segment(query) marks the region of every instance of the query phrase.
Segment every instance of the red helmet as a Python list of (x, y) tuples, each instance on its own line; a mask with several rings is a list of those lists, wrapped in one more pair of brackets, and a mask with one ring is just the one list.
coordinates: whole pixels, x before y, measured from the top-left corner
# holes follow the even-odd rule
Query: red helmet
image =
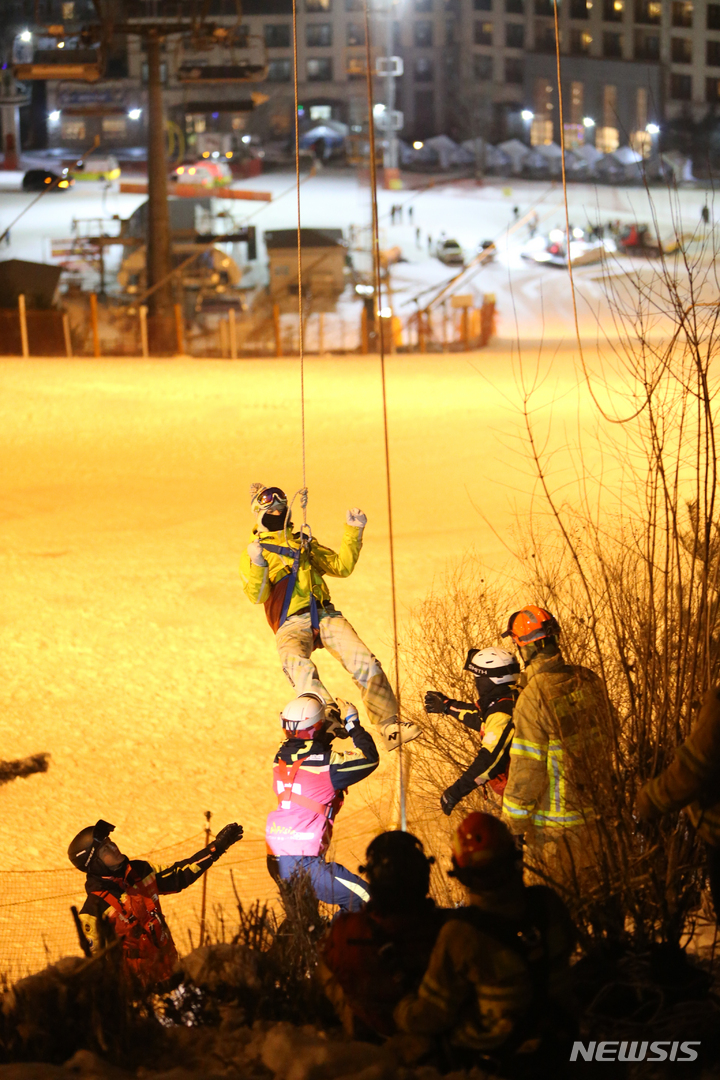
[(560, 632), (560, 628), (554, 616), (545, 609), (531, 605), (513, 613), (509, 618), (506, 631), (500, 636), (504, 637), (511, 637), (516, 646), (525, 645), (544, 638), (557, 636)]
[(453, 862), (459, 870), (484, 870), (502, 862), (515, 861), (519, 856), (518, 850), (510, 830), (500, 819), (489, 814), (474, 811), (464, 819), (453, 835), (452, 842)]

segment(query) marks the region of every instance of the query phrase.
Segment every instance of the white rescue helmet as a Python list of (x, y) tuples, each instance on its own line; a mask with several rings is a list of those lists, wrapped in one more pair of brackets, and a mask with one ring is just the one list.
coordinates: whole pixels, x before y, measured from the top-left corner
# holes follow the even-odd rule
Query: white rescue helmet
[(321, 697), (312, 693), (306, 693), (291, 701), (285, 706), (280, 715), (282, 725), (289, 736), (308, 737), (318, 732), (326, 720), (326, 710), (325, 703)]
[(480, 650), (472, 648), (468, 653), (464, 668), (475, 675), (488, 677), (494, 683), (499, 685), (514, 682), (520, 672), (520, 664), (514, 655), (502, 649), (491, 647)]

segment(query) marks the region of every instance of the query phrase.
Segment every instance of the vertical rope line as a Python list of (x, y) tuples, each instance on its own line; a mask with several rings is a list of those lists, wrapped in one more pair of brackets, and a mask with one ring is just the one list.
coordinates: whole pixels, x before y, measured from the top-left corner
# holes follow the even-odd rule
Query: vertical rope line
[(584, 371), (585, 365), (578, 316), (576, 296), (570, 250), (570, 232), (566, 176), (563, 95), (561, 77), (560, 40), (558, 6), (558, 0), (554, 0), (554, 22), (556, 42), (556, 57), (558, 92), (560, 136), (562, 180), (566, 230), (567, 263), (571, 292), (574, 321), (577, 341), (582, 365)]
[[(384, 341), (380, 315), (382, 307), (381, 298), (380, 260), (377, 191), (376, 150), (373, 105), (370, 28), (368, 8), (368, 0), (364, 0), (366, 71), (370, 155), (370, 178), (372, 213), (372, 246), (375, 289), (374, 300), (376, 334), (379, 344), (382, 396), (386, 484), (389, 536), (389, 547), (393, 641), (393, 652), (395, 672), (395, 692), (398, 709), (397, 721), (399, 725), (401, 713), (400, 700), (399, 654), (397, 623), (397, 610), (390, 460)], [(398, 761), (399, 783), (399, 798), (402, 830), (407, 831), (407, 821), (402, 734), (399, 728)]]
[[(293, 0), (293, 49), (295, 124), (295, 159), (296, 181), (297, 219), (298, 304), (299, 332), (300, 374), (302, 464), (302, 486), (304, 493), (307, 487), (306, 476), (305, 399), (304, 356), (304, 336), (303, 313), (301, 233), (300, 163), (299, 152), (299, 114), (298, 63), (297, 6), (297, 0)], [(305, 495), (301, 500), (303, 515), (303, 526), (307, 525), (307, 499)]]

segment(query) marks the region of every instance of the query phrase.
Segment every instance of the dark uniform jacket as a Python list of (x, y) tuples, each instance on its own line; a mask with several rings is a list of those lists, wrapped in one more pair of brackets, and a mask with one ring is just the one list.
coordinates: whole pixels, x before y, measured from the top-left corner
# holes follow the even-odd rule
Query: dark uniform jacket
[[(139, 859), (127, 860), (116, 876), (88, 874), (86, 881), (87, 898), (80, 912), (81, 926), (91, 949), (95, 951), (113, 934), (121, 939), (124, 965), (145, 985), (161, 982), (172, 974), (177, 954), (170, 930), (164, 918), (159, 899), (160, 895), (180, 892), (197, 880), (219, 856), (213, 844), (188, 858), (164, 867)], [(100, 921), (105, 919), (111, 928), (110, 935)]]
[(478, 704), (472, 704), (450, 699), (448, 706), (448, 713), (468, 728), (481, 734), (482, 746), (472, 763), (447, 791), (458, 801), (486, 783), (498, 794), (502, 795), (506, 783), (510, 760), (510, 748), (514, 734), (513, 713), (519, 692), (511, 686), (503, 686), (499, 691), (497, 698), (483, 708)]

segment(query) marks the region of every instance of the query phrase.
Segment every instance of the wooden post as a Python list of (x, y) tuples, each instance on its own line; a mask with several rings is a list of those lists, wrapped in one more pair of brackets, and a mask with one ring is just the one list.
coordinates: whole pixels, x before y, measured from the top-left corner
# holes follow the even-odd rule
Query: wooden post
[(426, 312), (422, 310), (418, 310), (417, 316), (418, 322), (418, 346), (421, 353), (426, 353)]
[(462, 308), (462, 338), (464, 350), (468, 351), (470, 347), (469, 342), (469, 309), (467, 306)]
[(176, 347), (178, 355), (185, 355), (184, 329), (183, 325), (182, 308), (181, 304), (175, 302), (174, 307), (176, 338)]
[(139, 310), (139, 318), (142, 356), (147, 359), (149, 355), (148, 340), (147, 321), (148, 309), (147, 305), (140, 305)]
[(72, 345), (69, 322), (69, 317), (67, 313), (63, 313), (62, 317), (63, 325), (63, 332), (67, 358), (72, 358)]
[(443, 347), (443, 352), (447, 352), (447, 302), (443, 300), (442, 311), (442, 315), (443, 341), (442, 339)]
[(324, 349), (324, 313), (320, 311), (319, 316), (318, 339), (318, 349), (319, 355), (323, 355), (325, 350)]
[(228, 349), (228, 330), (226, 321), (221, 318), (218, 325), (220, 348), (220, 354), (222, 358), (226, 357)]
[(90, 293), (90, 314), (93, 343), (93, 354), (95, 358), (100, 357), (100, 345), (98, 323), (97, 296), (95, 293)]
[[(208, 871), (203, 875), (202, 888), (199, 945), (201, 948), (204, 943), (206, 923), (207, 882)], [(205, 811), (206, 824), (205, 833), (205, 846), (209, 846), (211, 834), (210, 823), (212, 815), (212, 811)]]
[(234, 308), (230, 308), (228, 314), (228, 325), (229, 337), (230, 355), (231, 359), (236, 360), (237, 356), (236, 320), (236, 312)]
[(280, 313), (279, 304), (275, 303), (273, 305), (273, 319), (275, 342), (275, 355), (279, 358), (283, 356), (281, 330)]
[(21, 342), (21, 349), (23, 358), (27, 359), (29, 356), (29, 348), (27, 326), (26, 307), (24, 294), (19, 294), (18, 299), (18, 308)]

